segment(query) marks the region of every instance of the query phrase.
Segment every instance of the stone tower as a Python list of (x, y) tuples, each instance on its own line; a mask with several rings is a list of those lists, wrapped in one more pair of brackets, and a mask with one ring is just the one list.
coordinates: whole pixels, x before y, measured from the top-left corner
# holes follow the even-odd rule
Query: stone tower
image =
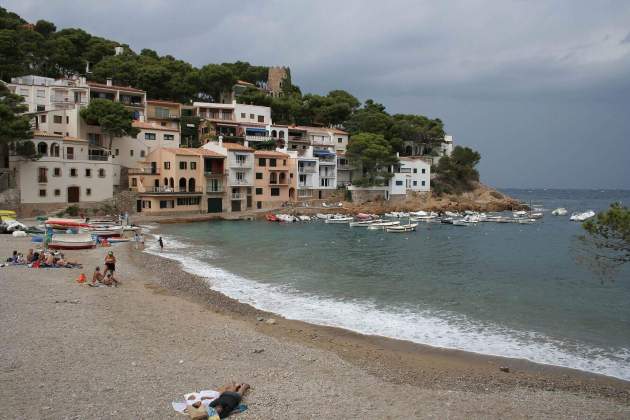
[(273, 67), (269, 67), (268, 74), (267, 88), (268, 88), (272, 96), (277, 97), (281, 95), (283, 90), (283, 83), (285, 82), (285, 78), (290, 84), (289, 75), (289, 71), (287, 67), (281, 66), (275, 66)]

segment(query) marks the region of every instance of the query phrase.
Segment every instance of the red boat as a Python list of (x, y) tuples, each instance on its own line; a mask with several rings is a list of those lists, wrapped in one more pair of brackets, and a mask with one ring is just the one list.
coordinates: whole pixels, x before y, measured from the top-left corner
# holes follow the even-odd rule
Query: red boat
[(280, 220), (273, 214), (267, 214), (265, 217), (267, 221), (273, 222), (277, 222)]

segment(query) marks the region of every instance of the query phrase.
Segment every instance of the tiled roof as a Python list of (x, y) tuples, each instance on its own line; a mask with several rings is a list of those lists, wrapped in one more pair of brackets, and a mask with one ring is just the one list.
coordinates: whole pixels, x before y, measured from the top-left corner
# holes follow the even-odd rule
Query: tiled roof
[(101, 88), (115, 90), (121, 90), (141, 93), (145, 93), (145, 91), (140, 89), (135, 88), (128, 86), (110, 85), (89, 81), (86, 83), (91, 87)]
[(47, 132), (43, 131), (34, 131), (33, 133), (34, 137), (51, 137), (62, 138), (63, 136), (63, 135), (52, 133)]
[(175, 132), (179, 132), (179, 130), (174, 128), (166, 127), (159, 125), (151, 123), (138, 121), (133, 121), (132, 125), (136, 128), (142, 129), (155, 130), (170, 131)]
[(195, 156), (214, 157), (221, 158), (225, 158), (225, 156), (217, 152), (216, 152), (201, 148), (164, 148), (162, 149), (177, 155)]
[(350, 134), (349, 133), (343, 130), (335, 128), (328, 129), (328, 130), (336, 134), (346, 135)]
[(253, 154), (257, 157), (259, 156), (284, 158), (288, 158), (291, 156), (289, 155), (281, 152), (268, 150), (258, 150)]
[(255, 150), (254, 149), (244, 146), (240, 144), (236, 143), (222, 142), (222, 146), (228, 150), (233, 151), (242, 151), (252, 152)]
[(65, 136), (63, 137), (64, 141), (79, 142), (87, 142), (87, 140), (71, 136)]

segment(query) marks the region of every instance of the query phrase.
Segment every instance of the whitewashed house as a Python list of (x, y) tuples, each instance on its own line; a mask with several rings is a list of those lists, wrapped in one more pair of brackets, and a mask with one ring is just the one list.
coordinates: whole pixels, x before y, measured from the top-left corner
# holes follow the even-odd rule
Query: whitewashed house
[(399, 164), (390, 167), (390, 171), (394, 176), (389, 180), (388, 189), (389, 195), (406, 195), (409, 191), (418, 192), (423, 192), (430, 191), (430, 169), (431, 165), (424, 159), (420, 157), (400, 157)]

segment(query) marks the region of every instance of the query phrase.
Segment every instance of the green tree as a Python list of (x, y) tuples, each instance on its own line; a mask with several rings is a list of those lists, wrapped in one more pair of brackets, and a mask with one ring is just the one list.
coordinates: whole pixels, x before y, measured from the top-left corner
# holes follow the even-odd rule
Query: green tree
[(347, 156), (357, 169), (362, 171), (362, 178), (356, 181), (357, 185), (368, 186), (372, 186), (383, 185), (388, 179), (392, 177), (391, 173), (387, 172), (386, 168), (397, 163), (398, 159), (393, 149), (388, 141), (381, 134), (367, 133), (359, 133), (351, 138), (347, 150)]
[(196, 116), (182, 116), (180, 119), (181, 144), (187, 147), (197, 148), (201, 145), (199, 139), (199, 132), (200, 118)]
[(386, 135), (392, 123), (391, 116), (385, 111), (385, 107), (381, 104), (377, 103), (370, 99), (367, 99), (362, 108), (355, 111), (344, 124), (345, 128), (353, 135), (357, 133), (366, 132)]
[(421, 115), (405, 114), (396, 114), (392, 116), (392, 123), (389, 129), (388, 137), (392, 139), (399, 139), (403, 142), (411, 142), (420, 145), (422, 155), (432, 151), (434, 147), (443, 141), (445, 134), (443, 124), (440, 119), (431, 119)]
[(27, 107), (23, 103), (23, 98), (17, 94), (12, 94), (4, 84), (0, 82), (0, 155), (2, 158), (0, 161), (0, 166), (8, 167), (8, 148), (9, 144), (16, 144), (16, 152), (27, 157), (33, 157), (35, 153), (30, 153), (25, 149), (18, 146), (33, 137), (29, 117), (21, 114), (27, 111)]
[(86, 108), (81, 109), (80, 114), (87, 124), (100, 126), (102, 132), (109, 136), (109, 150), (111, 150), (114, 137), (118, 137), (129, 136), (134, 137), (138, 134), (139, 130), (132, 126), (132, 113), (123, 106), (122, 104), (105, 99), (93, 99)]
[(479, 162), (481, 158), (480, 154), (468, 147), (456, 146), (453, 151), (450, 157), (448, 156), (441, 157), (435, 169), (437, 176), (432, 182), (437, 193), (445, 192), (448, 193), (459, 193), (472, 190), (475, 182), (479, 181), (479, 174), (475, 167)]
[(225, 65), (209, 64), (202, 67), (198, 72), (199, 84), (199, 92), (215, 101), (218, 101), (222, 92), (231, 90), (237, 79), (231, 71)]
[(42, 36), (47, 37), (49, 36), (56, 31), (56, 26), (51, 22), (44, 20), (38, 20), (35, 25), (35, 31), (41, 34)]
[(597, 214), (594, 218), (584, 222), (582, 226), (586, 233), (578, 237), (581, 246), (578, 251), (577, 261), (587, 266), (602, 278), (610, 277), (625, 264), (630, 262), (630, 209), (618, 203), (612, 203), (608, 210)]

